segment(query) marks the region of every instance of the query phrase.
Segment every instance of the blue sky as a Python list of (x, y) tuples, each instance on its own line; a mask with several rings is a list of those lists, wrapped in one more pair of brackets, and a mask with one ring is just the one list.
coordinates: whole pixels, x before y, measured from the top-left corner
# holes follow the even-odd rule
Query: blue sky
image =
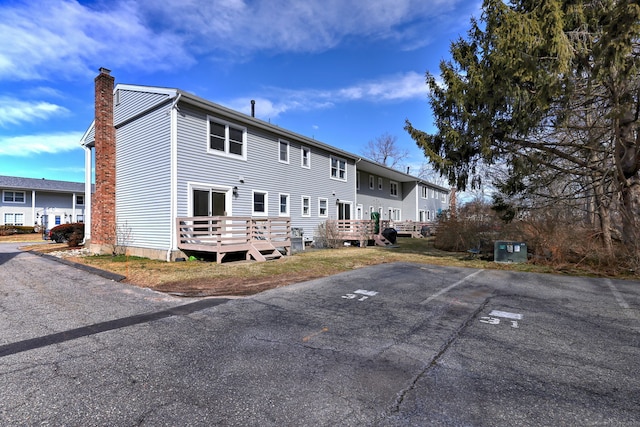
[(433, 130), (424, 72), (438, 73), (439, 61), (449, 58), (449, 43), (466, 33), (471, 16), (479, 17), (481, 1), (466, 0), (175, 0), (151, 1), (119, 0), (78, 1), (64, 0), (22, 1), (1, 1), (0, 11), (0, 175), (79, 181), (84, 180), (84, 153), (78, 142), (93, 119), (93, 81), (100, 67), (109, 68), (118, 83), (178, 88), (212, 101), (249, 114), (251, 98), (256, 100), (256, 116), (298, 133), (360, 155), (368, 142), (386, 133), (396, 137), (398, 146), (410, 152), (408, 163), (414, 173), (425, 159), (403, 128), (407, 118), (419, 129)]

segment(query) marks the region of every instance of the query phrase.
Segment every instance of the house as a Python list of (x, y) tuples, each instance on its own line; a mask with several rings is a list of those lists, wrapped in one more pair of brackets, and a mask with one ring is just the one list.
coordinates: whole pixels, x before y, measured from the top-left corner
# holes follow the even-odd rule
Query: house
[[(246, 227), (265, 229), (276, 226), (278, 220), (302, 231), (305, 240), (312, 241), (318, 225), (330, 219), (350, 220), (370, 217), (371, 209), (381, 211), (384, 218), (419, 221), (446, 207), (446, 199), (431, 199), (430, 203), (421, 203), (424, 187), (446, 196), (447, 190), (361, 158), (351, 153), (260, 120), (178, 89), (122, 84), (115, 85), (109, 70), (102, 68), (95, 80), (95, 120), (84, 134), (81, 143), (85, 150), (86, 187), (91, 181), (92, 161), (95, 168), (95, 195), (91, 201), (91, 214), (87, 216), (86, 237), (93, 252), (103, 252), (121, 234), (127, 236), (119, 244), (126, 246), (130, 254), (169, 260), (182, 256), (185, 246), (202, 244), (204, 232), (197, 238), (192, 234), (207, 229), (212, 240), (204, 243), (221, 245), (240, 238)], [(374, 191), (363, 187), (359, 177), (369, 180), (372, 175), (376, 186)], [(244, 225), (231, 224), (231, 218), (240, 218)], [(218, 229), (215, 239), (210, 233)]]
[(83, 222), (85, 218), (85, 185), (81, 183), (63, 181), (5, 176), (0, 176), (0, 191), (2, 195), (0, 202), (0, 225), (32, 226), (44, 229), (50, 229), (60, 224), (76, 222)]

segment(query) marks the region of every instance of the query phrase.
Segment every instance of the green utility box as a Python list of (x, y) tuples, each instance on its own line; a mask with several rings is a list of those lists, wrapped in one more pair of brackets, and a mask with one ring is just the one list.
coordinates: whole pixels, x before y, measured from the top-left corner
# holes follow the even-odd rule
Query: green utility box
[(502, 241), (496, 241), (494, 245), (494, 262), (511, 263), (520, 263), (527, 262), (527, 246), (525, 242)]

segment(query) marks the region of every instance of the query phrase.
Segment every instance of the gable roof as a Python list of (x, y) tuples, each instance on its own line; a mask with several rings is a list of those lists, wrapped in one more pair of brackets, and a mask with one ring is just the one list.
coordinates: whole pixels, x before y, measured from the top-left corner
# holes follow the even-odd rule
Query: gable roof
[(55, 192), (84, 193), (85, 188), (84, 183), (54, 180), (27, 178), (7, 176), (0, 175), (0, 188), (3, 189), (26, 190), (35, 190)]

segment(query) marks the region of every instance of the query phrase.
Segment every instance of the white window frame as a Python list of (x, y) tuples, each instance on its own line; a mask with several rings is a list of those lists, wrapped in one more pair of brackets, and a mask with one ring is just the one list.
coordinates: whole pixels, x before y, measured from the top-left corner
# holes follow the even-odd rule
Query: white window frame
[[(24, 226), (24, 217), (25, 217), (24, 213), (4, 213), (4, 218), (3, 216), (4, 224), (5, 225), (20, 226)], [(18, 221), (18, 217), (20, 217), (20, 220)]]
[[(304, 217), (311, 217), (311, 197), (302, 195), (304, 196), (301, 196), (301, 216)], [(305, 206), (306, 204), (307, 211), (305, 214)]]
[[(311, 153), (311, 149), (305, 146), (301, 146), (301, 167), (304, 168), (310, 169)], [(306, 165), (305, 162), (305, 158), (306, 160)]]
[(383, 179), (382, 177), (378, 177), (378, 190), (382, 191), (383, 189)]
[(396, 221), (401, 221), (401, 209), (397, 208), (393, 208), (392, 211), (392, 218), (390, 218), (391, 220)]
[[(252, 215), (255, 216), (268, 216), (268, 192), (264, 191), (254, 190), (252, 190), (252, 202), (251, 200), (252, 206)], [(264, 212), (256, 211), (255, 210), (255, 198), (256, 194), (260, 194), (264, 195)]]
[[(84, 201), (84, 194), (77, 194), (75, 195), (76, 201), (76, 205), (83, 206), (85, 204)], [(79, 201), (79, 198), (81, 198), (81, 201)]]
[(446, 203), (447, 199), (447, 193), (443, 193), (445, 192), (441, 193), (441, 201), (442, 203)]
[(360, 171), (357, 171), (356, 174), (356, 190), (359, 191), (360, 189)]
[[(289, 142), (285, 140), (279, 139), (278, 146), (278, 160), (280, 163), (289, 164), (290, 154), (290, 146)], [(282, 158), (283, 154), (284, 154), (286, 158), (284, 159)], [(284, 146), (285, 150), (283, 152), (283, 148)]]
[[(325, 218), (329, 217), (328, 216), (328, 199), (326, 198), (318, 198), (318, 217)], [(324, 210), (324, 214), (322, 214), (322, 202), (325, 202)]]
[[(3, 193), (3, 197), (2, 199), (4, 203), (23, 204), (27, 203), (26, 202), (26, 194), (24, 191), (20, 191), (4, 190)], [(23, 195), (22, 196), (22, 201), (16, 201), (17, 195), (19, 194)], [(12, 195), (10, 200), (6, 197), (10, 194)]]
[(375, 176), (373, 175), (369, 175), (369, 189), (374, 190), (375, 188)]
[(422, 186), (421, 197), (424, 199), (428, 199), (428, 187), (424, 186)]
[(361, 204), (357, 204), (356, 207), (356, 212), (355, 214), (356, 218), (354, 219), (359, 220), (363, 220), (364, 215), (363, 210), (363, 205)]
[(390, 196), (394, 197), (398, 197), (398, 192), (399, 186), (398, 182), (392, 181), (390, 181)]
[[(246, 161), (247, 155), (247, 130), (246, 128), (217, 118), (212, 116), (207, 116), (207, 152), (216, 155), (229, 158), (242, 160)], [(211, 148), (211, 122), (221, 125), (225, 127), (224, 150), (220, 150)], [(241, 155), (233, 153), (230, 150), (231, 141), (230, 138), (230, 129), (234, 129), (242, 132), (242, 153)]]
[[(330, 177), (331, 179), (346, 182), (347, 180), (347, 162), (345, 159), (332, 155), (329, 156)], [(337, 164), (336, 168), (333, 167), (334, 160)], [(344, 164), (344, 168), (340, 168), (340, 163)], [(343, 176), (341, 178), (341, 171)], [(333, 174), (335, 169), (335, 175)]]
[[(278, 206), (279, 217), (280, 216), (286, 217), (290, 216), (290, 194), (286, 193), (279, 193)], [(285, 199), (285, 212), (282, 212), (282, 204), (283, 196)]]

